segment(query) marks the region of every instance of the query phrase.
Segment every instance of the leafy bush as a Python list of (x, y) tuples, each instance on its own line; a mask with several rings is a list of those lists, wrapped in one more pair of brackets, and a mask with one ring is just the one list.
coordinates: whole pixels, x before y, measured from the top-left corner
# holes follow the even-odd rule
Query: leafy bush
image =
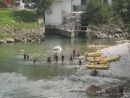
[(90, 23), (97, 25), (100, 24), (104, 24), (108, 23), (112, 21), (112, 22), (115, 21), (116, 21), (116, 19), (120, 19), (118, 16), (118, 18), (115, 16), (114, 15), (114, 11), (112, 5), (109, 5), (109, 4), (105, 2), (101, 2), (101, 0), (89, 0), (88, 5), (86, 8), (86, 13), (84, 14), (85, 16), (89, 22)]

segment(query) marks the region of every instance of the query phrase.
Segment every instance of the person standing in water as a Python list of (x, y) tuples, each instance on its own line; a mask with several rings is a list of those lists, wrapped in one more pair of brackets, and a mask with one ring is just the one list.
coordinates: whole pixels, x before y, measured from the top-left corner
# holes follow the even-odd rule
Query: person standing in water
[(70, 62), (73, 62), (73, 58), (71, 53), (70, 60)]
[(79, 66), (81, 66), (81, 62), (82, 63), (80, 58), (79, 61)]
[(29, 55), (28, 52), (26, 56), (27, 58), (28, 59), (29, 59)]
[(28, 58), (27, 57), (27, 54), (25, 52), (24, 54), (24, 59)]
[(56, 52), (55, 59), (57, 63), (58, 61), (58, 54)]
[(75, 56), (76, 47), (73, 51), (73, 59)]
[(64, 55), (62, 55), (61, 58), (62, 60), (62, 64), (64, 61)]

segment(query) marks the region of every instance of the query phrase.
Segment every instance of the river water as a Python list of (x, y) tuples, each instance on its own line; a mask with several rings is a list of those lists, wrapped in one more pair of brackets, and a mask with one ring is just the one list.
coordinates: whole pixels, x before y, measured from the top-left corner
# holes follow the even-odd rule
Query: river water
[[(117, 44), (115, 39), (100, 39), (90, 40), (78, 38), (73, 38), (71, 39), (54, 36), (52, 37), (46, 37), (46, 38), (43, 42), (37, 43), (25, 43), (5, 44), (1, 44), (0, 47), (0, 98), (96, 98), (98, 97), (93, 97), (87, 96), (85, 92), (80, 92), (78, 91), (83, 91), (89, 86), (93, 84), (94, 85), (108, 86), (113, 85), (119, 85), (125, 82), (124, 81), (124, 80), (116, 78), (104, 77), (97, 76), (97, 77), (90, 76), (90, 71), (92, 70), (87, 70), (84, 63), (82, 63), (82, 67), (78, 65), (78, 61), (75, 59), (72, 64), (69, 62), (69, 58), (72, 53), (73, 49), (76, 48), (76, 53), (79, 52), (82, 54), (86, 52), (91, 52), (96, 51), (95, 47), (89, 47), (92, 46), (101, 45), (105, 46), (109, 46)], [(59, 57), (59, 59), (58, 63), (54, 62), (54, 57), (53, 57), (56, 52), (52, 48), (56, 46), (61, 46), (64, 50), (60, 52), (57, 52)], [(23, 59), (23, 56), (24, 52), (29, 54), (30, 58), (26, 60)], [(64, 63), (61, 63), (61, 57), (62, 53), (65, 57), (65, 59)], [(47, 58), (51, 56), (52, 62), (53, 63), (47, 63)], [(34, 64), (32, 60), (37, 59), (36, 63)], [(25, 51), (20, 53), (20, 50), (24, 50)]]

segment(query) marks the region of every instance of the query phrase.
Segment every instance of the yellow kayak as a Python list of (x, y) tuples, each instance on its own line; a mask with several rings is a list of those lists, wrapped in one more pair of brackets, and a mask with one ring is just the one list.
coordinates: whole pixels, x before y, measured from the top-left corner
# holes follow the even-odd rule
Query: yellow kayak
[(118, 56), (110, 58), (100, 58), (90, 59), (88, 58), (87, 60), (92, 63), (100, 62), (98, 63), (102, 64), (105, 64), (109, 62), (115, 61), (121, 58), (122, 56), (123, 55), (118, 55)]
[(98, 62), (100, 64), (106, 64), (110, 61), (106, 60), (89, 60), (90, 63), (96, 64)]
[(89, 69), (108, 69), (109, 68), (108, 64), (102, 64), (92, 65), (88, 64), (85, 66)]
[(107, 57), (105, 56), (101, 56), (99, 57), (88, 57), (87, 60), (88, 61), (92, 63), (94, 63), (98, 62), (102, 64), (108, 63), (108, 60), (103, 60)]
[(85, 53), (84, 56), (87, 57), (85, 56), (90, 57), (98, 57), (102, 55), (102, 53), (100, 52), (95, 52), (91, 53)]
[(106, 56), (101, 56), (97, 57), (87, 57), (87, 59), (93, 60), (98, 59), (102, 59), (108, 57)]
[(118, 56), (110, 58), (106, 58), (103, 60), (108, 60), (110, 62), (115, 61), (121, 58), (122, 56), (123, 55), (118, 55)]

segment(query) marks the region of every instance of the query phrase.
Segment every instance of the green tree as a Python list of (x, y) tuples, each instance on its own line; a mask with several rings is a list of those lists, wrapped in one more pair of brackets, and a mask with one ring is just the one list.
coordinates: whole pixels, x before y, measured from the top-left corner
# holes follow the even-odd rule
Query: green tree
[(112, 8), (109, 4), (108, 6), (108, 3), (104, 2), (104, 3), (100, 1), (102, 0), (89, 0), (88, 4), (86, 8), (86, 11), (85, 16), (90, 23), (95, 24), (103, 24), (109, 22), (111, 20), (111, 16), (113, 16), (113, 15), (112, 11), (113, 13)]
[(116, 15), (120, 15), (122, 18), (124, 22), (129, 23), (130, 21), (130, 16), (129, 18), (130, 14), (130, 0), (117, 0), (113, 1), (113, 7), (115, 16)]
[(34, 0), (34, 1), (37, 5), (37, 15), (38, 17), (42, 15), (43, 17), (45, 15), (45, 11), (51, 12), (51, 10), (52, 6), (55, 1), (56, 0)]

